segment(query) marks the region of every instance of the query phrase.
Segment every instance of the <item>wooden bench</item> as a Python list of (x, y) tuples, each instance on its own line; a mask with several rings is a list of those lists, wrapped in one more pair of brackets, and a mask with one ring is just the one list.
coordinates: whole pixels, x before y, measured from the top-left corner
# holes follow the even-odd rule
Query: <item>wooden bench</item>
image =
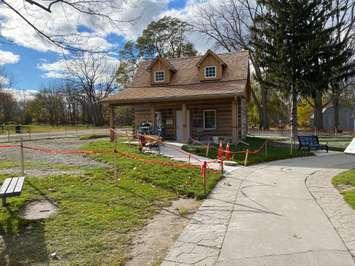
[(2, 203), (4, 207), (6, 204), (6, 198), (9, 197), (19, 196), (21, 194), (24, 181), (25, 177), (15, 177), (11, 178), (7, 178), (3, 183), (0, 189), (0, 198), (2, 198)]
[(307, 149), (308, 151), (315, 150), (326, 150), (327, 153), (329, 149), (328, 145), (322, 144), (319, 143), (319, 141), (318, 136), (314, 135), (308, 135), (306, 136), (298, 136), (299, 146), (299, 150), (302, 149)]
[(152, 135), (139, 135), (139, 149), (141, 153), (143, 149), (143, 147), (148, 147), (149, 149), (154, 148), (156, 149), (159, 154), (160, 152), (160, 145), (164, 144), (163, 143), (162, 139), (160, 136)]

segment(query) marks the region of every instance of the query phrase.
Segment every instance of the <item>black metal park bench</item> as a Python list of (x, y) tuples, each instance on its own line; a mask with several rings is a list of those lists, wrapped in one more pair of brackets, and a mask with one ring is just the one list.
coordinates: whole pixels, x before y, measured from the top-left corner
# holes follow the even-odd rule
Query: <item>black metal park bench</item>
[(9, 197), (19, 196), (21, 194), (24, 181), (25, 177), (14, 177), (12, 178), (7, 178), (3, 183), (0, 189), (0, 198), (2, 198), (2, 205), (5, 206), (6, 204), (6, 198)]
[(329, 149), (328, 145), (322, 144), (319, 143), (319, 141), (318, 136), (314, 135), (307, 135), (305, 136), (298, 136), (299, 145), (299, 149), (307, 149), (308, 151), (315, 150), (326, 150), (327, 153)]

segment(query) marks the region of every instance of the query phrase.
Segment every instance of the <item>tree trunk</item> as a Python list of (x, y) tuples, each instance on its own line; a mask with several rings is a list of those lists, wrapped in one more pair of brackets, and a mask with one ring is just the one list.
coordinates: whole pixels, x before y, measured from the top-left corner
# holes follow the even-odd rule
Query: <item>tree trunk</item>
[(292, 84), (291, 87), (291, 108), (290, 113), (291, 113), (290, 117), (291, 135), (291, 139), (295, 141), (298, 134), (298, 127), (297, 122), (298, 124), (297, 117), (297, 103), (298, 105), (297, 98), (297, 93)]
[(262, 129), (267, 130), (269, 129), (269, 125), (268, 108), (267, 103), (268, 97), (268, 93), (267, 89), (263, 88), (263, 86), (261, 86), (261, 94), (262, 112), (262, 116), (261, 114), (262, 119), (261, 121)]
[(258, 112), (259, 118), (259, 129), (262, 129), (262, 123), (263, 119), (262, 112), (263, 114), (262, 108), (260, 104), (256, 95), (255, 91), (251, 88), (251, 94), (256, 107)]
[[(267, 90), (265, 87), (262, 83), (262, 81), (263, 77), (262, 72), (253, 57), (252, 53), (250, 53), (250, 58), (253, 65), (254, 66), (255, 76), (260, 85), (261, 95), (261, 105), (256, 99), (255, 103), (256, 103), (259, 114), (260, 120), (260, 127), (264, 129), (269, 129), (268, 106), (267, 108), (268, 96)], [(253, 97), (255, 101), (256, 96), (254, 91), (254, 93)]]
[(337, 94), (333, 99), (334, 116), (334, 132), (337, 133), (339, 129), (339, 98)]
[(323, 112), (322, 96), (320, 92), (316, 92), (316, 95), (313, 97), (314, 101), (314, 127), (319, 130), (323, 130), (324, 129), (323, 122)]

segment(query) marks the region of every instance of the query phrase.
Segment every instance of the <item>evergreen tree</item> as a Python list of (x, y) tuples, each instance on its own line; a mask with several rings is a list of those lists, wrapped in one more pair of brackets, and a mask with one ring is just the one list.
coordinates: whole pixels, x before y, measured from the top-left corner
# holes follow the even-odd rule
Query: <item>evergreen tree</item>
[(323, 91), (327, 89), (330, 81), (332, 67), (338, 63), (339, 59), (335, 53), (337, 46), (331, 42), (331, 37), (336, 27), (326, 25), (332, 15), (331, 1), (325, 0), (317, 0), (313, 1), (301, 0), (259, 0), (258, 2), (266, 11), (262, 14), (257, 16), (255, 26), (253, 29), (253, 38), (252, 42), (256, 50), (258, 63), (262, 66), (267, 78), (265, 82), (275, 88), (280, 88), (290, 95), (291, 103), (290, 119), (291, 129), (291, 137), (294, 138), (297, 134), (297, 105), (299, 96), (303, 95), (312, 97), (318, 100), (321, 98)]

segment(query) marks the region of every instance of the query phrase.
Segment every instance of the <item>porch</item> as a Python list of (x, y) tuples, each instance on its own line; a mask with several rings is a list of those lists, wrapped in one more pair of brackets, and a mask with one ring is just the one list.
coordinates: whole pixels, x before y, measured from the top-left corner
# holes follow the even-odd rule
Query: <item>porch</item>
[[(136, 134), (139, 125), (143, 122), (147, 122), (161, 130), (161, 134), (164, 139), (171, 140), (187, 143), (190, 137), (198, 140), (217, 139), (221, 138), (236, 144), (239, 139), (247, 134), (246, 129), (247, 128), (245, 99), (242, 97), (234, 97), (225, 99), (197, 101), (158, 102), (130, 104), (133, 108), (134, 122), (134, 134)], [(116, 105), (110, 105), (110, 127), (114, 129), (115, 113), (114, 109)]]

